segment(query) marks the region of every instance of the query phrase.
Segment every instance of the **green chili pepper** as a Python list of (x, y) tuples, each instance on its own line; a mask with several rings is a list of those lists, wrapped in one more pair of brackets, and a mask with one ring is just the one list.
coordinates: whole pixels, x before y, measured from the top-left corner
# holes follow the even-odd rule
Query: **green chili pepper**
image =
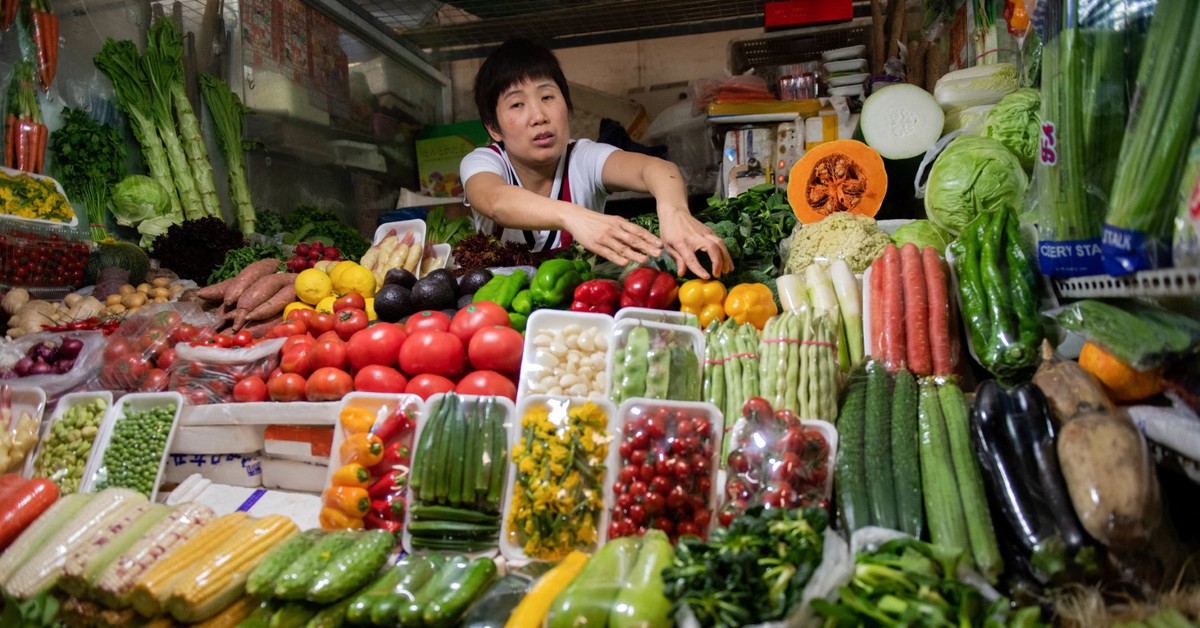
[(471, 302), (491, 301), (508, 310), (514, 298), (520, 292), (528, 278), (528, 274), (521, 270), (517, 270), (510, 275), (496, 275), (474, 294)]

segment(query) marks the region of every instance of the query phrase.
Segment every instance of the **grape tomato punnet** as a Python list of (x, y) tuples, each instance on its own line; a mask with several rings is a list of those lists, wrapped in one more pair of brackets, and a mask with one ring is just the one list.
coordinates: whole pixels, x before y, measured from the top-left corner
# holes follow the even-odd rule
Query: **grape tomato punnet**
[(533, 353), (532, 364), (527, 366), (523, 392), (530, 394), (545, 394), (554, 396), (605, 397), (607, 386), (606, 360), (609, 343), (607, 333), (598, 327), (577, 323), (570, 323), (559, 327), (538, 329), (532, 339)]

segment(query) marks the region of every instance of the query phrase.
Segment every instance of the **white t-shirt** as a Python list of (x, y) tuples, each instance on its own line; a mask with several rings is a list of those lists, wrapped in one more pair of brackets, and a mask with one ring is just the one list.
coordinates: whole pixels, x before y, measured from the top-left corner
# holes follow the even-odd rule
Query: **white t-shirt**
[[(608, 156), (617, 151), (616, 147), (583, 139), (573, 141), (573, 147), (570, 151), (569, 176), (570, 202), (602, 213), (609, 193), (603, 184), (602, 177), (603, 168)], [(476, 173), (489, 172), (499, 175), (509, 184), (523, 187), (506, 153), (501, 147), (499, 152), (489, 147), (480, 147), (468, 154), (460, 163), (460, 176), (464, 184)], [(496, 224), (488, 217), (473, 209), (473, 220), (476, 231), (480, 233), (492, 233)], [(564, 151), (554, 178), (550, 198), (561, 199), (563, 168), (568, 154)], [(527, 244), (524, 230), (507, 228), (502, 231), (501, 240)], [(548, 229), (534, 232), (535, 243), (531, 250), (541, 251), (551, 233)], [(558, 247), (560, 235), (548, 248)]]

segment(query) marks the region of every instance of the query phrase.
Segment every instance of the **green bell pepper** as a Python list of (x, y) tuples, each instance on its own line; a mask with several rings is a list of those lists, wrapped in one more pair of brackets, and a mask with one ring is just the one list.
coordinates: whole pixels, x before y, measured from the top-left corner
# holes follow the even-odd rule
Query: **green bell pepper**
[(558, 308), (568, 306), (572, 299), (574, 290), (578, 285), (591, 278), (590, 268), (586, 262), (563, 259), (552, 259), (542, 263), (537, 270), (531, 282), (530, 290), (534, 305), (540, 307)]
[(519, 332), (523, 333), (525, 332), (528, 316), (518, 312), (510, 312), (508, 313), (511, 328)]
[(517, 270), (510, 275), (496, 275), (474, 294), (472, 303), (483, 301), (491, 301), (506, 309), (509, 309), (515, 296), (522, 290), (528, 278), (528, 274), (522, 270)]
[(527, 316), (532, 313), (533, 309), (532, 292), (530, 289), (523, 289), (513, 298), (509, 309), (513, 312)]

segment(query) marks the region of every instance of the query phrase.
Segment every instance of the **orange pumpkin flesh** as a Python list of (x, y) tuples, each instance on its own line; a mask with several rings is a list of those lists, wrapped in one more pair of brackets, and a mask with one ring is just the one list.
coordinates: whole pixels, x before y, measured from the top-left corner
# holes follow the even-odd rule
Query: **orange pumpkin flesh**
[(788, 200), (798, 220), (805, 224), (814, 223), (833, 213), (849, 212), (874, 218), (880, 208), (887, 190), (887, 175), (882, 158), (875, 150), (856, 140), (838, 140), (821, 144), (808, 151), (791, 169), (788, 186)]
[(1153, 396), (1162, 390), (1161, 369), (1146, 371), (1140, 371), (1088, 341), (1082, 347), (1079, 358), (1080, 366), (1100, 380), (1112, 399), (1122, 402), (1133, 402)]

